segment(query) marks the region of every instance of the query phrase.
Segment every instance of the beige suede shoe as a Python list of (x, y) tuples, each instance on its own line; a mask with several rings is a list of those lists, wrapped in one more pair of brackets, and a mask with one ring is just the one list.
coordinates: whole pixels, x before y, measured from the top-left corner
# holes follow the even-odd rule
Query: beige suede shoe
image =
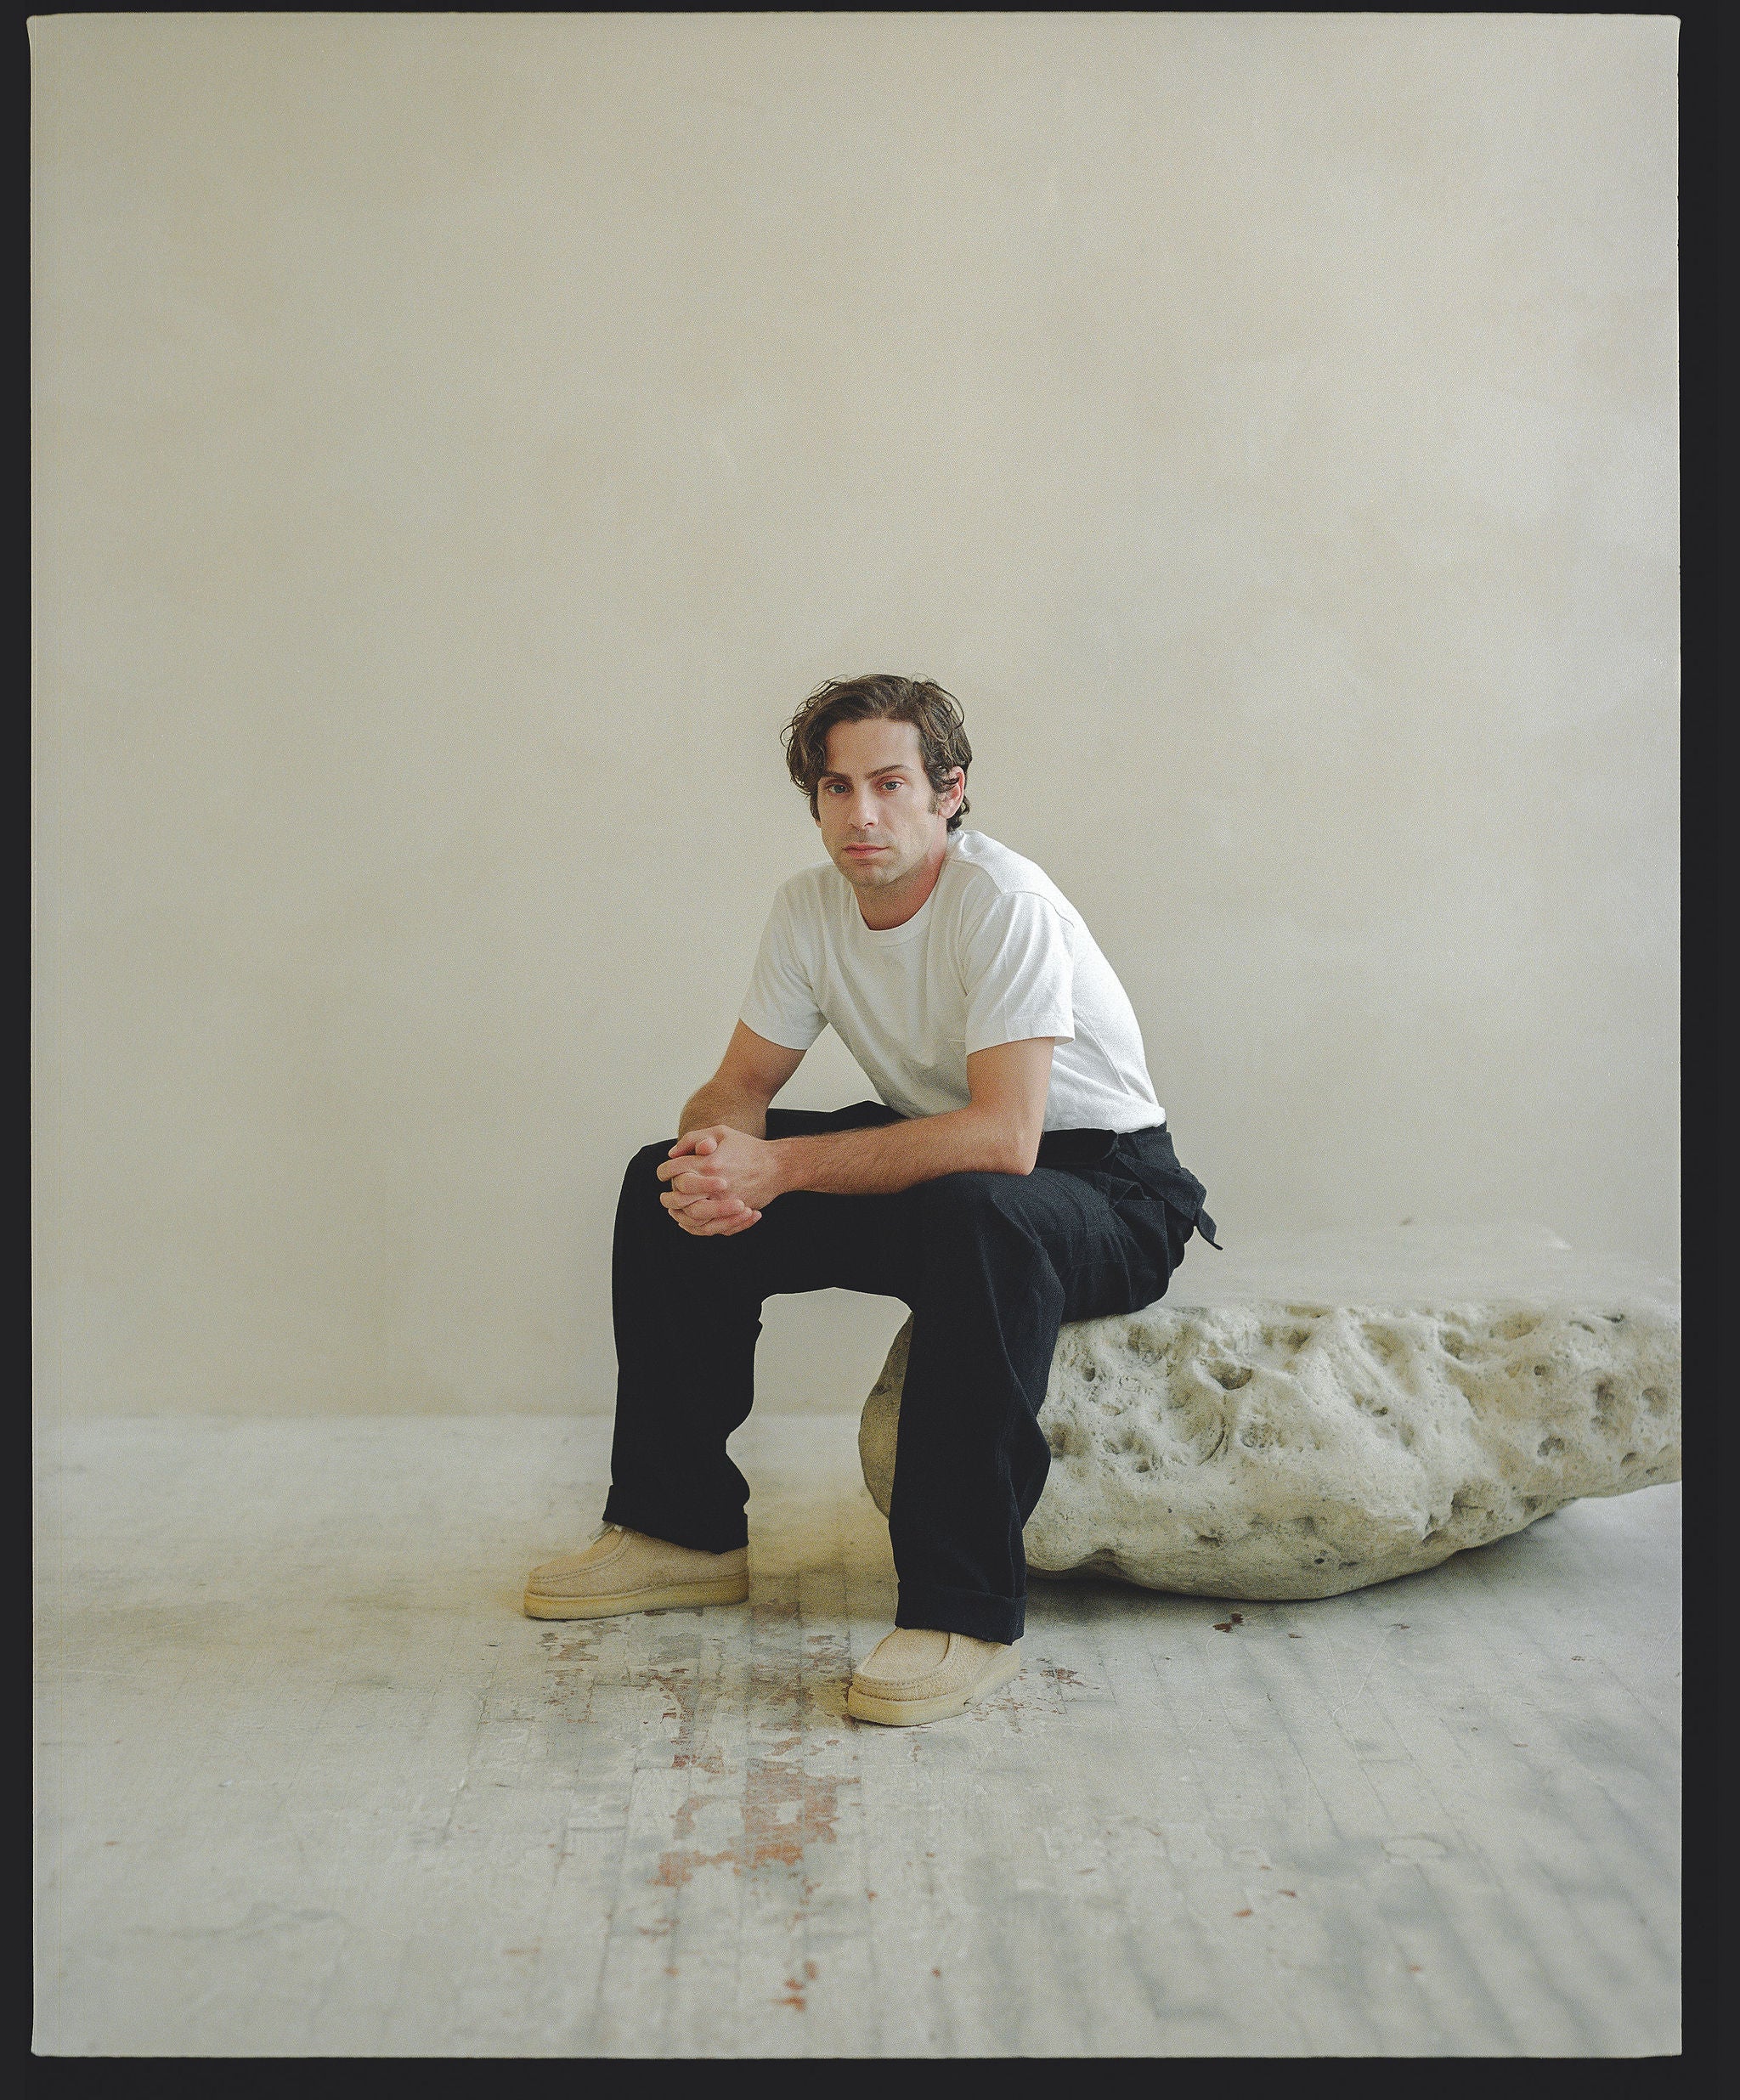
[(961, 1714), (978, 1699), (1020, 1674), (1019, 1642), (1007, 1646), (952, 1633), (898, 1628), (883, 1640), (853, 1675), (847, 1697), (847, 1713), (859, 1720), (892, 1725), (910, 1725)]
[(573, 1620), (675, 1607), (743, 1601), (749, 1594), (747, 1549), (715, 1554), (686, 1548), (612, 1525), (583, 1552), (541, 1564), (528, 1578), (523, 1607), (528, 1617)]

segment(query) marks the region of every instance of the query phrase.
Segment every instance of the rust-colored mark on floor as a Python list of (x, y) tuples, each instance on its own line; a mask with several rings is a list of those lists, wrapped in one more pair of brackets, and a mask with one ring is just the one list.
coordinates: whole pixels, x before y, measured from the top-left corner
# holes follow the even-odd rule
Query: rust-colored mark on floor
[[(694, 1849), (672, 1848), (663, 1853), (652, 1879), (655, 1885), (675, 1888), (685, 1885), (702, 1867), (728, 1865), (736, 1871), (799, 1866), (810, 1845), (834, 1843), (839, 1788), (859, 1781), (829, 1776), (816, 1777), (771, 1756), (752, 1758), (745, 1776), (742, 1806), (743, 1824), (742, 1838), (719, 1853), (704, 1854)], [(688, 1835), (693, 1829), (693, 1809), (704, 1797), (692, 1796), (679, 1811), (672, 1834)]]
[(718, 1797), (692, 1792), (680, 1805), (675, 1814), (672, 1825), (673, 1835), (681, 1838), (693, 1835), (697, 1810), (709, 1800)]
[[(997, 1692), (969, 1708), (964, 1719), (970, 1721), (994, 1713), (1002, 1714), (1014, 1734), (1023, 1733), (1022, 1716), (1026, 1706), (1021, 1696), (1022, 1674), (1019, 1674)], [(1061, 1713), (1061, 1696), (1059, 1693), (1055, 1711)], [(1042, 1667), (1041, 1675), (1048, 1677), (1049, 1673)], [(1055, 1694), (1058, 1689), (1054, 1684), (1052, 1689)], [(912, 1731), (915, 1736), (921, 1731)]]
[(596, 1663), (598, 1657), (598, 1635), (590, 1626), (574, 1634), (560, 1634), (551, 1629), (541, 1636), (551, 1674), (543, 1702), (545, 1708), (558, 1710), (569, 1721), (583, 1721), (590, 1719), (593, 1685), (590, 1674), (582, 1674), (577, 1666)]
[(788, 1995), (773, 2001), (801, 2012), (806, 2008), (805, 1989), (807, 1984), (814, 1980), (818, 1973), (816, 1965), (813, 1960), (806, 1960), (802, 1965), (802, 1977), (789, 1976), (784, 1980)]
[(723, 1777), (725, 1770), (722, 1753), (718, 1746), (710, 1746), (698, 1753), (685, 1748), (678, 1748), (672, 1758), (672, 1770), (696, 1769), (715, 1777)]
[(672, 1769), (685, 1769), (697, 1762), (694, 1744), (699, 1691), (698, 1674), (692, 1668), (679, 1664), (661, 1668), (654, 1668), (647, 1670), (647, 1679), (664, 1692), (667, 1702), (663, 1719), (677, 1723), (672, 1747)]

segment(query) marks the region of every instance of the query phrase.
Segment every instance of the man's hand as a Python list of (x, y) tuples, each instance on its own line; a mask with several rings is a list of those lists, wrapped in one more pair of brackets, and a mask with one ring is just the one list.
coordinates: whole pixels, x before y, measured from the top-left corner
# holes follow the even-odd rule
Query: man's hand
[(771, 1143), (725, 1125), (691, 1130), (680, 1138), (656, 1173), (669, 1185), (659, 1200), (682, 1228), (697, 1236), (720, 1236), (743, 1230), (760, 1222), (765, 1205), (782, 1192), (777, 1154)]
[[(768, 1140), (721, 1120), (732, 1111), (732, 1091), (720, 1080), (692, 1098), (683, 1115), (707, 1118), (685, 1131), (656, 1171), (669, 1185), (659, 1198), (680, 1227), (697, 1235), (720, 1235), (747, 1229), (760, 1220), (765, 1205), (782, 1194), (805, 1190), (827, 1194), (894, 1194), (924, 1181), (958, 1172), (984, 1171), (1025, 1175), (1033, 1170), (1042, 1132), (1054, 1045), (1053, 1037), (1036, 1037), (981, 1049), (966, 1058), (970, 1101), (967, 1107), (879, 1126)], [(763, 1042), (739, 1023), (732, 1053), (745, 1041), (760, 1063), (757, 1084), (741, 1096), (759, 1104), (758, 1121), (772, 1091), (765, 1081), (794, 1068), (799, 1054)]]

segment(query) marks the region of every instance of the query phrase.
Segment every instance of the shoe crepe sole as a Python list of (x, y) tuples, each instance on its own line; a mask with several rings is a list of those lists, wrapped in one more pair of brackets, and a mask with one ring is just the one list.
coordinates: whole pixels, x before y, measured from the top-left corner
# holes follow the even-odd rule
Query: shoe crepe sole
[(687, 1606), (741, 1602), (749, 1595), (747, 1574), (649, 1588), (636, 1591), (564, 1598), (529, 1592), (523, 1598), (523, 1612), (533, 1617), (560, 1619), (585, 1618)]
[(880, 1697), (862, 1691), (855, 1684), (849, 1689), (846, 1704), (849, 1715), (861, 1720), (890, 1725), (911, 1725), (963, 1714), (974, 1702), (1019, 1674), (1022, 1665), (1018, 1656), (1011, 1656), (993, 1668), (986, 1676), (965, 1690), (924, 1700), (906, 1701)]

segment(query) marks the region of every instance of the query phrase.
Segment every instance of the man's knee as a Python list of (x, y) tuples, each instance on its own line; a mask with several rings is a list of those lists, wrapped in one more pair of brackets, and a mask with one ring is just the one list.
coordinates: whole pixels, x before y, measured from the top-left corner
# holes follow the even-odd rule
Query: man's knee
[(1016, 1177), (991, 1172), (974, 1171), (947, 1174), (916, 1185), (914, 1191), (921, 1214), (929, 1217), (955, 1220), (1003, 1212), (1007, 1204), (1008, 1184)]
[(673, 1139), (643, 1146), (633, 1155), (625, 1171), (623, 1186), (624, 1194), (638, 1192), (658, 1194), (664, 1185), (657, 1176), (657, 1167), (669, 1160), (671, 1146), (676, 1141)]
[(989, 1245), (995, 1248), (998, 1266), (1044, 1263), (1044, 1250), (1020, 1213), (1021, 1177), (987, 1171), (967, 1171), (941, 1177), (916, 1187), (922, 1237), (925, 1244), (927, 1266), (949, 1266), (963, 1259), (970, 1262)]

